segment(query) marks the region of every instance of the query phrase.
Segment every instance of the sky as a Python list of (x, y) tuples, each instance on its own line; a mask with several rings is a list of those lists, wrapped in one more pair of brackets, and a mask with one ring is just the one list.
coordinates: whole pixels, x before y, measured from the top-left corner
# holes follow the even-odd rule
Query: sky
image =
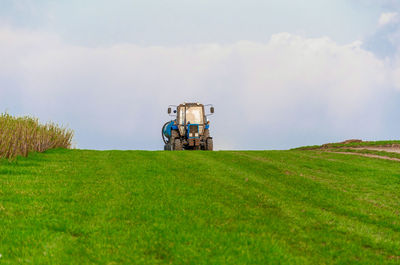
[(237, 150), (282, 149), (353, 139), (376, 140), (400, 138), (399, 114), (400, 108), (400, 2), (393, 0), (233, 0), (173, 0), (167, 1), (107, 0), (1, 0), (0, 5), (0, 110), (15, 115), (29, 115), (37, 117), (43, 122), (53, 121), (75, 130), (74, 144), (79, 149), (127, 149), (162, 150), (161, 126), (172, 118), (167, 115), (168, 105), (189, 102), (213, 103), (216, 114), (210, 117), (214, 147), (219, 150)]

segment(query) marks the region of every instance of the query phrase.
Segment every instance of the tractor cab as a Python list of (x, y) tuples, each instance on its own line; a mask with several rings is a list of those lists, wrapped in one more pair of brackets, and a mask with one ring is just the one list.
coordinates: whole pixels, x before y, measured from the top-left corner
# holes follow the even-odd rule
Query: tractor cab
[(204, 124), (205, 119), (204, 114), (204, 106), (199, 104), (200, 105), (188, 104), (182, 104), (177, 107), (177, 122), (179, 125), (198, 124)]
[(200, 137), (204, 130), (205, 125), (204, 106), (200, 104), (182, 104), (177, 107), (177, 123), (180, 134), (183, 135), (186, 133), (186, 137), (189, 139), (196, 139)]

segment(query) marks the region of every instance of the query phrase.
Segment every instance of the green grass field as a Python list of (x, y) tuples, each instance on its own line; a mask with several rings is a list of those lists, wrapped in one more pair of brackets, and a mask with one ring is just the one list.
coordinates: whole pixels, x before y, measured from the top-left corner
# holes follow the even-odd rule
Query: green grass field
[(0, 264), (235, 264), (400, 264), (400, 162), (315, 151), (181, 152), (116, 151), (59, 150), (31, 155), (11, 163), (3, 160), (0, 164)]

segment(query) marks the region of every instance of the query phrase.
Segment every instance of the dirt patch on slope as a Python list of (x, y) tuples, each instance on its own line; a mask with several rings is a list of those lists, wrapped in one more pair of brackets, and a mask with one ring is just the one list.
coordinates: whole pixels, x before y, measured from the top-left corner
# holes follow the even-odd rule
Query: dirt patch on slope
[[(377, 158), (387, 160), (396, 161), (400, 162), (400, 159), (398, 158), (396, 158), (385, 156), (371, 154), (361, 153), (344, 152), (334, 151), (328, 151), (328, 152), (340, 154), (353, 155), (367, 157), (373, 158)], [(367, 148), (362, 148), (365, 149)]]
[(347, 148), (345, 149), (360, 150), (365, 150), (380, 151), (396, 153), (400, 153), (400, 146), (396, 145), (392, 146), (375, 146), (367, 147), (369, 146), (363, 147), (357, 147)]
[[(368, 145), (369, 142), (365, 142), (361, 140), (357, 139), (351, 139), (338, 143), (333, 143), (325, 144), (316, 149), (318, 149), (322, 151), (335, 153), (355, 155), (374, 158), (377, 158), (394, 161), (399, 161), (400, 163), (400, 158), (392, 157), (394, 155), (377, 154), (373, 154), (366, 152), (362, 152), (363, 150), (368, 151), (372, 151), (392, 153), (400, 153), (400, 144), (396, 143), (383, 143), (380, 145), (376, 145), (376, 142), (371, 142), (372, 145)], [(349, 150), (362, 151), (360, 152), (342, 151), (340, 150)], [(348, 146), (350, 145), (356, 145), (354, 146)]]

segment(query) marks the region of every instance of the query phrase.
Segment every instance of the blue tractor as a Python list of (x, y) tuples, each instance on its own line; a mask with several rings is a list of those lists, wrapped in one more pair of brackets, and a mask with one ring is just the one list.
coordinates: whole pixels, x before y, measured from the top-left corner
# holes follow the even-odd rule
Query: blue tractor
[[(183, 103), (178, 106), (170, 105), (168, 109), (168, 114), (175, 117), (175, 120), (167, 121), (162, 128), (162, 138), (165, 144), (164, 146), (164, 150), (213, 150), (213, 140), (209, 133), (210, 125), (207, 117), (214, 113), (214, 108), (211, 104), (207, 105), (196, 103)], [(205, 107), (209, 107), (209, 113), (205, 114)]]

